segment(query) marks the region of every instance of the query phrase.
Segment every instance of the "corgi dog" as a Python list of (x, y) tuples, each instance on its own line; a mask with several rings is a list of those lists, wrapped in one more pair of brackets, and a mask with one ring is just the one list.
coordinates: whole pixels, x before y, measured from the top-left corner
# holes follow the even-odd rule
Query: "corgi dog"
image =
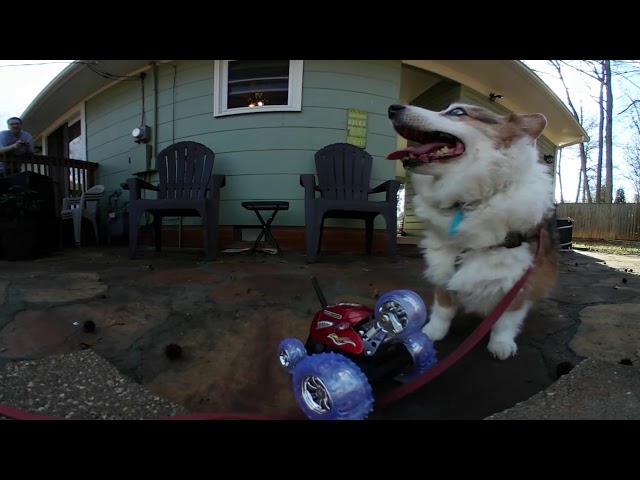
[(430, 316), (422, 331), (434, 342), (445, 338), (458, 309), (486, 317), (529, 268), (533, 269), (522, 289), (491, 329), (487, 348), (494, 357), (504, 360), (518, 353), (516, 339), (532, 306), (554, 287), (558, 274), (558, 246), (553, 179), (550, 167), (541, 160), (535, 144), (548, 122), (540, 113), (499, 115), (479, 106), (457, 103), (439, 112), (414, 106), (390, 105), (388, 114), (394, 130), (413, 145), (387, 155), (389, 160), (401, 160), (411, 179), (415, 193), (413, 200), (415, 215), (424, 223), (424, 233), (420, 243), (425, 262), (424, 276), (434, 287), (434, 302), (430, 309)]

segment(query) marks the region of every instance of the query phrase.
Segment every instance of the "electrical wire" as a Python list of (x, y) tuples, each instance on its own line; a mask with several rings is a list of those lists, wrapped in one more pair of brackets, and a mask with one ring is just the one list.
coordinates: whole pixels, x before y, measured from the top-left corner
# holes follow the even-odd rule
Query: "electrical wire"
[(74, 60), (69, 62), (61, 61), (28, 63), (16, 64), (0, 64), (0, 68), (13, 67), (34, 66), (38, 66), (64, 63), (71, 64), (84, 64), (92, 71), (103, 78), (111, 80), (120, 80), (125, 81), (136, 80), (140, 77), (137, 75), (116, 75), (105, 71), (96, 66), (99, 63), (96, 61), (78, 60)]
[(79, 63), (85, 63), (90, 70), (102, 77), (110, 80), (135, 81), (141, 77), (138, 75), (115, 75), (102, 70), (95, 65), (98, 62), (92, 62), (82, 61)]
[(7, 67), (11, 67), (34, 66), (47, 65), (65, 63), (71, 64), (82, 63), (87, 63), (86, 61), (76, 60), (75, 61), (67, 62), (63, 61), (49, 62), (31, 63), (15, 64), (6, 64), (0, 65), (0, 68)]
[(142, 104), (142, 114), (141, 125), (146, 125), (145, 110), (145, 80), (146, 74), (142, 73), (138, 76), (141, 80), (141, 87), (142, 93), (141, 91), (142, 98), (141, 96)]
[(176, 92), (175, 85), (176, 87), (177, 67), (174, 63), (170, 65), (174, 68), (174, 73), (172, 89), (172, 97), (173, 95), (172, 102), (172, 144), (175, 144), (175, 108), (176, 96)]

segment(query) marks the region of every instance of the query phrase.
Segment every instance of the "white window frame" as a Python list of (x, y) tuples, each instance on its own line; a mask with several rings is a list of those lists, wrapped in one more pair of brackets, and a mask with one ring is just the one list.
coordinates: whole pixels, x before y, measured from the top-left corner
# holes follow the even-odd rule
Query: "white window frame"
[(227, 109), (228, 91), (228, 69), (229, 63), (235, 60), (216, 60), (214, 63), (214, 117), (242, 114), (253, 113), (284, 112), (300, 112), (302, 107), (303, 60), (290, 60), (289, 69), (288, 100), (288, 105), (266, 105), (258, 108), (252, 107)]

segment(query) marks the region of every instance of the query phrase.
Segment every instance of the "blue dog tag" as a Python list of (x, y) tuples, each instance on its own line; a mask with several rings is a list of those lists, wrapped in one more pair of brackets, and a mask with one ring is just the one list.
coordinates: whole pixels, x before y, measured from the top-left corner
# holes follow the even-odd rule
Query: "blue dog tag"
[(451, 223), (449, 230), (450, 235), (454, 237), (460, 224), (462, 221), (464, 216), (463, 212), (460, 208), (456, 213)]

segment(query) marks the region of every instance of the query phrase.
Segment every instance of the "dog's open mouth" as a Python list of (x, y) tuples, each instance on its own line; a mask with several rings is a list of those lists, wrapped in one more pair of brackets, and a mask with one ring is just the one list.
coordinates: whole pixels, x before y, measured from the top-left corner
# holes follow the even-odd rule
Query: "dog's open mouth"
[(400, 135), (408, 140), (421, 144), (419, 147), (409, 147), (390, 153), (386, 159), (393, 160), (402, 159), (403, 166), (408, 167), (445, 160), (457, 157), (461, 155), (465, 152), (465, 146), (458, 138), (448, 133), (432, 131), (421, 131), (404, 126), (394, 127)]

